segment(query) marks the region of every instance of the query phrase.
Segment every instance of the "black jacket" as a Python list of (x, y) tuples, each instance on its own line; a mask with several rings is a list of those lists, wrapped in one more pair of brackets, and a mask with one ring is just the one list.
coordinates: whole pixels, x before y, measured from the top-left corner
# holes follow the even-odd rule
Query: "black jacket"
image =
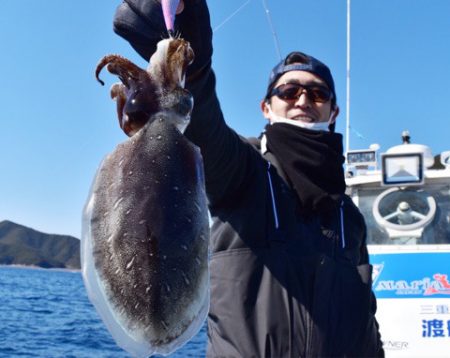
[(260, 141), (243, 139), (226, 125), (215, 92), (215, 75), (210, 71), (194, 84), (187, 84), (195, 96), (195, 108), (186, 135), (201, 148), (205, 166), (206, 186), (213, 223), (211, 243), (211, 305), (208, 320), (208, 343), (207, 356), (212, 357), (303, 357), (326, 356), (384, 356), (375, 316), (376, 304), (371, 288), (371, 272), (365, 239), (366, 233), (364, 219), (349, 197), (343, 197), (342, 206), (325, 216), (304, 218), (297, 214), (297, 202), (294, 191), (287, 185), (276, 159), (269, 152), (262, 155), (258, 147)]

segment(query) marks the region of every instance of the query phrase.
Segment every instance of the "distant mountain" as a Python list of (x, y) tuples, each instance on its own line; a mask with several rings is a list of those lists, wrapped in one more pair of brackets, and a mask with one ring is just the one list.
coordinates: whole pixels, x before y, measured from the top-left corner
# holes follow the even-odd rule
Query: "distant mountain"
[(8, 221), (2, 221), (0, 224), (0, 264), (7, 265), (32, 265), (47, 268), (57, 268), (80, 269), (80, 241), (74, 237), (70, 236), (43, 233), (27, 227)]

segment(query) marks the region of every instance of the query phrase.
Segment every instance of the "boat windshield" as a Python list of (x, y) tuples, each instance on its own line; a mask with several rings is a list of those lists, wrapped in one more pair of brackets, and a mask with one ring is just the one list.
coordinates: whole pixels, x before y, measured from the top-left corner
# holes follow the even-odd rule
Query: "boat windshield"
[(361, 188), (357, 189), (358, 206), (365, 218), (367, 227), (367, 244), (376, 245), (402, 244), (406, 245), (415, 244), (450, 244), (450, 184), (428, 184), (422, 187), (410, 187), (405, 189), (380, 187), (376, 188)]

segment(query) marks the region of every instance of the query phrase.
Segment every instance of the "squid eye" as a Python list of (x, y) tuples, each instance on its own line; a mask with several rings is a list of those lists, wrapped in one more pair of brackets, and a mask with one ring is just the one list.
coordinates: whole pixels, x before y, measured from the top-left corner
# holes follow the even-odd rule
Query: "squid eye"
[(129, 112), (130, 111), (125, 112), (126, 116), (127, 114), (128, 122), (134, 127), (138, 126), (139, 127), (143, 126), (149, 119), (150, 115), (143, 111), (141, 111), (137, 110), (139, 111)]

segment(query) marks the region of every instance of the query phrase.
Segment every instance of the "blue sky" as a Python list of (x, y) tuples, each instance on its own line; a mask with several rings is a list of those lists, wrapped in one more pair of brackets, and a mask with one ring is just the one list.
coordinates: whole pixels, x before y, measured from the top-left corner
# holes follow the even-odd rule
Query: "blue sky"
[[(118, 127), (114, 103), (109, 98), (109, 87), (117, 79), (103, 72), (106, 87), (102, 87), (94, 80), (94, 69), (99, 59), (107, 53), (120, 53), (142, 67), (146, 65), (133, 51), (129, 45), (112, 32), (112, 18), (120, 0), (2, 0), (0, 16), (0, 67), (2, 71), (0, 127), (0, 220), (10, 220), (49, 233), (67, 234), (80, 237), (82, 210), (95, 172), (102, 158), (126, 137)], [(409, 129), (413, 142), (430, 145), (434, 155), (450, 148), (449, 133), (450, 107), (450, 0), (352, 0), (351, 93), (351, 149), (367, 148), (372, 143), (380, 144), (382, 152), (399, 143), (401, 130)], [(213, 28), (219, 27), (214, 33), (214, 52), (213, 63), (218, 79), (217, 89), (227, 122), (240, 133), (247, 136), (258, 136), (265, 123), (259, 108), (270, 70), (279, 59), (261, 0), (208, 0)], [(346, 108), (346, 0), (266, 0), (279, 41), (282, 55), (296, 49), (314, 55), (329, 65), (335, 77), (338, 101), (341, 108), (337, 129), (344, 133)]]

